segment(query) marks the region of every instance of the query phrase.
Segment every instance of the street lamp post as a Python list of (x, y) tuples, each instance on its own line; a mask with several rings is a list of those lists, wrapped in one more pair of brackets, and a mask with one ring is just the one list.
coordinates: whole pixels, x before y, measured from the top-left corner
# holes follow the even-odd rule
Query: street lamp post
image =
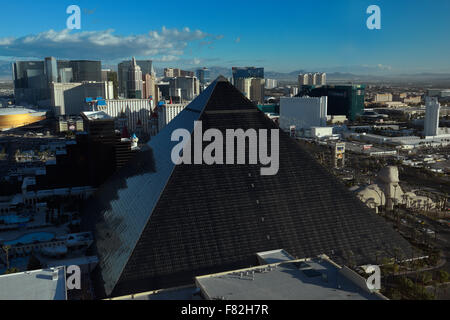
[(397, 201), (396, 196), (396, 192), (398, 185), (396, 185), (398, 184), (394, 185), (394, 198), (393, 209), (394, 217), (396, 217), (397, 223), (397, 228), (399, 228), (399, 213), (397, 209), (396, 211), (396, 203)]

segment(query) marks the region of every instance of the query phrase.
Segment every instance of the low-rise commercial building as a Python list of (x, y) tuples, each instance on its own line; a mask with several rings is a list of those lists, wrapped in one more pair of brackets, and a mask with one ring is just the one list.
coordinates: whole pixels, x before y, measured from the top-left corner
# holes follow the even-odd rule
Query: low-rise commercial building
[(346, 115), (350, 121), (354, 121), (358, 115), (361, 115), (364, 111), (365, 85), (324, 85), (320, 86), (308, 85), (303, 85), (298, 96), (322, 97), (324, 96), (328, 97), (327, 114), (330, 115)]
[(67, 300), (66, 272), (64, 267), (57, 267), (48, 269), (29, 271), (11, 274), (3, 275), (0, 276), (0, 300)]
[(427, 92), (427, 96), (433, 97), (437, 97), (441, 98), (450, 97), (450, 89), (429, 89)]
[(159, 106), (157, 110), (158, 120), (158, 131), (162, 130), (165, 126), (177, 116), (188, 104), (189, 103), (182, 103), (180, 104), (166, 104)]
[(196, 277), (196, 285), (201, 291), (203, 297), (207, 300), (387, 300), (387, 298), (375, 291), (371, 292), (368, 288), (365, 279), (347, 267), (342, 267), (338, 265), (325, 255), (321, 255), (316, 258), (298, 259), (293, 259), (279, 251), (274, 251), (271, 255), (276, 256), (271, 262), (255, 267)]
[(156, 102), (152, 99), (109, 99), (105, 101), (105, 106), (98, 107), (98, 110), (102, 111), (114, 118), (121, 118), (126, 119), (126, 123), (127, 127), (130, 132), (135, 132), (138, 126), (138, 123), (140, 123), (144, 132), (149, 133), (148, 123), (152, 111), (154, 110)]
[(93, 82), (71, 83), (50, 83), (51, 101), (51, 106), (56, 116), (65, 115), (77, 115), (84, 111), (92, 111), (86, 103), (86, 98), (91, 98), (95, 99), (98, 97), (105, 99), (114, 99), (114, 91), (113, 82), (109, 81), (110, 82)]
[(324, 254), (314, 258), (297, 259), (283, 249), (257, 253), (256, 256), (260, 264), (259, 266), (200, 276), (195, 277), (195, 286), (191, 285), (133, 294), (109, 299), (112, 300), (243, 300), (388, 300), (376, 290), (367, 289), (366, 279), (348, 267), (338, 265)]
[(393, 97), (391, 93), (381, 93), (383, 94), (377, 93), (374, 98), (374, 102), (379, 103), (385, 102), (389, 102), (393, 101)]
[(297, 131), (304, 129), (308, 129), (312, 127), (326, 127), (327, 123), (327, 105), (328, 97), (300, 97), (284, 98), (284, 97), (280, 99), (280, 128), (287, 131), (291, 126), (295, 126)]

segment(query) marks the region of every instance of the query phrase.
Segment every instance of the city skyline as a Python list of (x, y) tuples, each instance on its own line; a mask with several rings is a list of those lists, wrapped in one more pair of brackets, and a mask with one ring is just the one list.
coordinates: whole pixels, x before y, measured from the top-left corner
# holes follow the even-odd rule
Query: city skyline
[[(444, 14), (450, 9), (449, 1), (434, 1), (432, 6), (411, 5), (406, 1), (352, 1), (340, 2), (323, 0), (314, 3), (288, 1), (281, 7), (263, 0), (261, 7), (250, 3), (228, 2), (226, 8), (220, 4), (201, 1), (195, 8), (188, 3), (141, 3), (133, 0), (119, 9), (105, 1), (90, 2), (81, 0), (76, 3), (81, 9), (81, 30), (70, 30), (66, 28), (67, 8), (71, 3), (65, 1), (57, 4), (46, 0), (37, 4), (26, 0), (20, 8), (12, 3), (3, 4), (4, 11), (10, 14), (2, 16), (1, 25), (15, 28), (0, 28), (0, 67), (14, 60), (27, 59), (41, 59), (47, 56), (54, 56), (59, 59), (87, 59), (102, 60), (104, 65), (113, 65), (132, 56), (138, 59), (152, 59), (157, 67), (169, 66), (193, 69), (199, 67), (226, 67), (251, 65), (264, 67), (267, 71), (286, 72), (298, 70), (333, 72), (346, 72), (358, 74), (392, 74), (428, 72), (439, 73), (450, 72), (450, 66), (447, 60), (450, 45), (439, 39), (444, 39), (450, 23)], [(369, 30), (365, 24), (369, 15), (365, 10), (373, 3), (381, 8), (381, 30)]]

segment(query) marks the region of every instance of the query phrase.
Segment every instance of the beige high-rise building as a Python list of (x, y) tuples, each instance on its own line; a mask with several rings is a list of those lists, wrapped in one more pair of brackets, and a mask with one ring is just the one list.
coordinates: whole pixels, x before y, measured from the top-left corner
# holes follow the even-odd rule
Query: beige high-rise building
[(238, 90), (240, 90), (249, 100), (251, 97), (251, 90), (252, 78), (239, 78), (234, 81), (236, 82), (235, 85)]
[(301, 87), (303, 85), (309, 85), (309, 78), (308, 74), (299, 74), (298, 79), (299, 87)]
[(187, 71), (176, 68), (165, 68), (164, 71), (164, 75), (166, 78), (181, 77), (194, 77), (194, 72), (192, 71)]
[(326, 79), (326, 73), (307, 73), (303, 74), (299, 74), (298, 79), (298, 84), (300, 88), (303, 85), (326, 85), (327, 80)]
[(164, 76), (167, 77), (178, 77), (180, 76), (179, 73), (180, 70), (179, 69), (169, 68), (165, 68), (164, 71)]
[(144, 82), (143, 87), (143, 94), (142, 98), (144, 99), (148, 99), (152, 97), (156, 105), (158, 98), (158, 97), (156, 93), (156, 79), (155, 75), (149, 74), (145, 74), (143, 78)]
[(327, 80), (326, 73), (317, 73), (317, 77), (316, 81), (317, 81), (316, 85), (325, 85), (327, 84)]
[(251, 81), (251, 89), (250, 100), (261, 104), (264, 103), (265, 91), (265, 80), (260, 78), (252, 78)]
[(198, 95), (200, 90), (199, 85), (199, 80), (195, 77), (177, 77), (169, 79), (169, 93), (171, 97), (180, 97), (180, 99), (186, 101), (190, 101), (194, 100), (197, 95)]
[(141, 99), (143, 94), (143, 86), (142, 73), (141, 69), (139, 65), (138, 66), (136, 60), (133, 56), (131, 66), (129, 67), (128, 76), (127, 88), (128, 90), (128, 97), (130, 98)]
[(265, 95), (265, 80), (261, 78), (239, 78), (235, 80), (236, 82), (235, 86), (250, 100), (257, 103), (263, 103)]

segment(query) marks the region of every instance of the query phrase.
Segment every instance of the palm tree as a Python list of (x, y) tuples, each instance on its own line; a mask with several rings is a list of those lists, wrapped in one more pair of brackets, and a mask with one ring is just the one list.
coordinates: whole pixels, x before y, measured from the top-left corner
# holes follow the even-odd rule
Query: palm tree
[(379, 257), (383, 254), (383, 252), (379, 250), (378, 249), (375, 253), (375, 262), (378, 266), (378, 261)]
[(13, 267), (14, 268), (8, 269), (5, 271), (5, 275), (10, 274), (17, 273), (21, 271), (17, 268)]
[(442, 211), (444, 211), (445, 213), (446, 209), (447, 201), (448, 197), (448, 193), (445, 193), (444, 204), (443, 202), (443, 207)]
[(348, 250), (347, 252), (346, 250), (346, 258), (348, 267), (353, 267), (355, 264), (354, 258), (354, 254), (352, 250)]
[(6, 258), (6, 268), (8, 271), (9, 267), (9, 251), (11, 248), (11, 246), (7, 245), (5, 245), (2, 247), (5, 252)]
[(394, 263), (397, 263), (400, 256), (401, 252), (400, 248), (396, 246), (396, 247), (393, 248), (394, 254), (394, 259), (395, 259)]

